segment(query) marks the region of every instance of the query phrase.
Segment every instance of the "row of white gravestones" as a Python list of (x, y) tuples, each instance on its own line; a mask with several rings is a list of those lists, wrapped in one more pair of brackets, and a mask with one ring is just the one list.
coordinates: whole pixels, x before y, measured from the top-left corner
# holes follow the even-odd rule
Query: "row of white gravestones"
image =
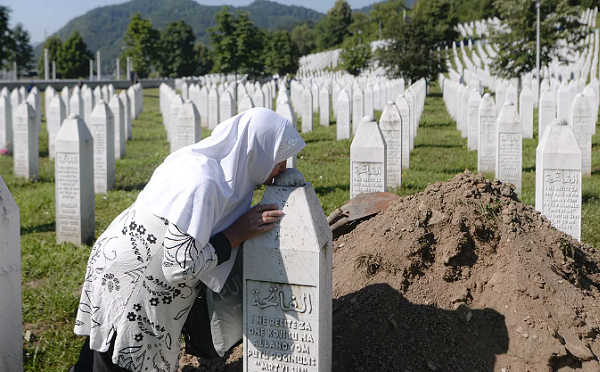
[[(247, 241), (239, 254), (243, 254), (243, 324), (244, 372), (267, 371), (292, 371), (297, 370), (326, 372), (331, 370), (332, 354), (332, 235), (318, 198), (311, 184), (305, 181), (302, 174), (295, 169), (286, 171), (276, 178), (273, 186), (268, 186), (260, 204), (276, 204), (285, 214), (276, 227)], [(273, 349), (273, 345), (281, 345), (281, 351)]]
[(55, 184), (56, 214), (56, 227), (57, 243), (68, 242), (80, 245), (94, 238), (95, 234), (95, 205), (94, 201), (95, 167), (94, 141), (87, 125), (77, 114), (71, 114), (63, 123), (56, 137)]
[[(387, 181), (389, 177), (387, 172), (390, 155), (395, 156), (396, 160), (400, 160), (400, 155), (398, 151), (391, 153), (385, 149), (387, 148), (383, 132), (373, 116), (369, 117), (365, 116), (359, 125), (357, 132), (352, 142), (350, 150), (350, 199), (360, 193), (385, 192), (387, 187)], [(390, 116), (388, 108), (396, 105), (391, 103), (386, 106), (382, 115), (382, 125), (389, 134), (389, 124), (399, 127), (399, 123), (388, 116)], [(387, 121), (384, 125), (383, 121), (387, 109), (388, 110)], [(395, 115), (398, 120), (400, 116), (396, 111)], [(399, 138), (392, 144), (399, 143)]]
[(0, 292), (0, 335), (0, 371), (23, 371), (23, 352), (21, 277), (20, 212), (16, 203), (1, 176), (0, 177), (0, 237), (0, 257), (3, 257), (0, 261)]

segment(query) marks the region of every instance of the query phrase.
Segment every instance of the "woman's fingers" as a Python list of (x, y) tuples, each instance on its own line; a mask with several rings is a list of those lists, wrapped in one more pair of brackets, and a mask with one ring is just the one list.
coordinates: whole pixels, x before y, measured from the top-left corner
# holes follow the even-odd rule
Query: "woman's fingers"
[(261, 212), (271, 210), (278, 210), (278, 205), (276, 204), (259, 204), (252, 208), (253, 211), (256, 212)]

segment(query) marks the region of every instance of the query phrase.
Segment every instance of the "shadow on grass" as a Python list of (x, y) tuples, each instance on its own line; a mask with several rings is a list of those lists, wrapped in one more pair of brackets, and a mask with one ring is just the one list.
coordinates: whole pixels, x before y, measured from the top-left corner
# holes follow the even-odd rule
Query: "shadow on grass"
[(589, 190), (585, 190), (582, 194), (582, 202), (585, 203), (586, 203), (595, 199), (599, 199), (600, 198), (600, 194), (598, 193), (590, 192)]
[(319, 186), (314, 188), (317, 195), (322, 195), (341, 190), (344, 191), (349, 191), (349, 184), (343, 184), (345, 185), (327, 186)]
[(128, 191), (133, 191), (135, 190), (140, 191), (144, 189), (144, 188), (147, 184), (147, 182), (143, 182), (139, 183), (132, 185), (117, 186), (115, 189), (117, 190)]
[(522, 170), (523, 173), (528, 172), (535, 172), (535, 166), (530, 166), (528, 167), (523, 167)]
[(415, 144), (415, 149), (418, 148), (460, 148), (465, 147), (461, 144), (425, 144), (421, 143), (419, 144)]
[(56, 229), (56, 225), (53, 221), (52, 223), (48, 223), (34, 226), (21, 227), (21, 235), (25, 235), (34, 233), (47, 232), (54, 232)]

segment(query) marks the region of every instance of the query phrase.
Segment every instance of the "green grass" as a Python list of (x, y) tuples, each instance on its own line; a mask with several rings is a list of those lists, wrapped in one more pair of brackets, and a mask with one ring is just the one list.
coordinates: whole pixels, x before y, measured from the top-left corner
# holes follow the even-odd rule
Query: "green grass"
[[(0, 173), (20, 207), (21, 215), (21, 226), (23, 313), (24, 330), (30, 337), (24, 340), (25, 371), (38, 372), (63, 371), (76, 361), (83, 339), (73, 335), (73, 325), (86, 264), (90, 250), (89, 246), (78, 247), (67, 243), (55, 244), (54, 163), (48, 160), (47, 135), (44, 122), (40, 137), (40, 181), (33, 183), (13, 177), (13, 157), (0, 157)], [(447, 180), (466, 169), (476, 170), (476, 152), (467, 150), (467, 140), (461, 138), (443, 103), (439, 87), (431, 86), (411, 157), (411, 168), (404, 172), (402, 188), (394, 191), (401, 195), (413, 194), (421, 191), (430, 183)], [(144, 93), (144, 106), (146, 110), (133, 124), (133, 139), (127, 143), (127, 156), (117, 162), (116, 189), (105, 195), (96, 195), (96, 235), (100, 234), (119, 213), (133, 202), (156, 168), (169, 153), (166, 136), (158, 109), (158, 89), (146, 89)], [(336, 141), (335, 120), (329, 128), (318, 125), (319, 119), (315, 113), (313, 132), (303, 135), (308, 146), (298, 155), (298, 168), (314, 186), (326, 214), (345, 203), (349, 198), (350, 145), (352, 140)], [(583, 181), (583, 241), (599, 247), (600, 241), (597, 225), (600, 215), (600, 138), (597, 134), (593, 139), (593, 175)], [(523, 191), (521, 198), (526, 204), (534, 205), (534, 176), (536, 139), (523, 141)], [(258, 188), (253, 203), (260, 201), (264, 188)], [(374, 114), (379, 119), (381, 110)], [(537, 112), (533, 118), (537, 124)], [(487, 174), (487, 178), (493, 178), (493, 174)]]

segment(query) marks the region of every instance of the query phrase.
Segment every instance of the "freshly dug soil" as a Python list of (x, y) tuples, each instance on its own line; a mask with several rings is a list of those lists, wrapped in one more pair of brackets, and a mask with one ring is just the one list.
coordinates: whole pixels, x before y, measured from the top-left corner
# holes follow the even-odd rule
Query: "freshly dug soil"
[[(422, 193), (402, 198), (377, 216), (360, 224), (355, 230), (334, 242), (333, 267), (333, 371), (382, 372), (454, 371), (476, 372), (575, 371), (600, 372), (600, 254), (593, 247), (584, 245), (551, 227), (549, 221), (531, 208), (519, 202), (512, 187), (465, 171), (447, 182), (431, 184)], [(188, 372), (242, 371), (242, 346), (237, 346), (224, 358), (210, 362), (182, 356), (181, 370)]]

